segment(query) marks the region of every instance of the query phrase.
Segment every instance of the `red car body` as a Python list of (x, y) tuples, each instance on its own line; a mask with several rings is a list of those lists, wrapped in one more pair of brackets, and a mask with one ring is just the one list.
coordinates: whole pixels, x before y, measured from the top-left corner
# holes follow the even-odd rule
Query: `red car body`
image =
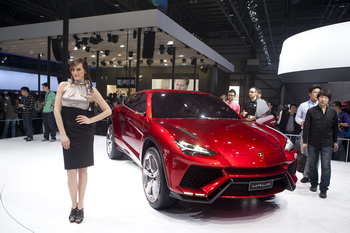
[[(197, 202), (210, 203), (219, 198), (253, 198), (270, 196), (288, 189), (292, 191), (295, 189), (298, 152), (287, 138), (279, 132), (267, 126), (252, 122), (247, 122), (237, 114), (218, 98), (210, 94), (199, 92), (164, 90), (145, 90), (128, 97), (124, 102), (113, 109), (107, 137), (107, 145), (108, 153), (111, 158), (121, 158), (121, 154), (126, 154), (143, 168), (144, 188), (146, 196), (152, 207), (157, 209), (171, 206), (178, 200)], [(137, 101), (132, 102), (133, 98), (143, 103), (141, 108)], [(157, 164), (159, 171), (155, 171), (152, 164)], [(154, 160), (151, 153), (156, 154), (159, 159)], [(146, 155), (148, 162), (143, 162)], [(192, 111), (188, 116), (186, 110)], [(215, 117), (215, 114), (225, 117)], [(157, 175), (161, 177), (152, 178)]]

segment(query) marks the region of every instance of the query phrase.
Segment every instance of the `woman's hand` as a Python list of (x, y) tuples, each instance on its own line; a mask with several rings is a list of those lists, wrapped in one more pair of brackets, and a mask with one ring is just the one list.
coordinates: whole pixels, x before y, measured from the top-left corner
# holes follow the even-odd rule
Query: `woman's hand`
[(78, 115), (76, 118), (76, 122), (80, 124), (90, 124), (92, 123), (90, 119), (90, 118), (87, 117), (83, 115)]
[(69, 140), (68, 136), (61, 136), (61, 144), (63, 148), (67, 150), (70, 149), (70, 138)]

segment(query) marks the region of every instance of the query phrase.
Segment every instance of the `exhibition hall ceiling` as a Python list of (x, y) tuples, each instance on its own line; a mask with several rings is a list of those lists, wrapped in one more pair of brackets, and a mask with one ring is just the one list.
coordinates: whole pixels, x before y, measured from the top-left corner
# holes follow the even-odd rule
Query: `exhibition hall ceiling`
[[(201, 40), (227, 59), (231, 61), (244, 54), (249, 58), (261, 55), (266, 63), (277, 62), (281, 49), (283, 41), (293, 35), (314, 28), (350, 20), (350, 0), (201, 0), (168, 0), (168, 11), (162, 11), (196, 37)], [(62, 20), (63, 1), (51, 0), (30, 0), (14, 1), (0, 0), (0, 27), (4, 27)], [(95, 32), (104, 39), (96, 45), (89, 43), (85, 47), (91, 47), (89, 53), (82, 48), (75, 50), (76, 41), (71, 34), (69, 40), (69, 51), (72, 56), (81, 57), (92, 57), (92, 51), (110, 51), (109, 56), (101, 52), (100, 61), (106, 60), (107, 66), (118, 65), (118, 61), (125, 62), (129, 56), (129, 51), (134, 51), (133, 57), (136, 58), (136, 40), (134, 36), (134, 28), (126, 30), (112, 32), (118, 35), (118, 43), (108, 42), (108, 31)], [(156, 8), (150, 0), (68, 0), (71, 18), (77, 18), (134, 11), (152, 9)], [(2, 41), (0, 36), (0, 47), (3, 52), (13, 53), (37, 58), (38, 53), (46, 54), (47, 38), (35, 38), (30, 40)], [(167, 54), (167, 42), (174, 39), (170, 36), (157, 28), (152, 28), (156, 33), (156, 37), (154, 57), (154, 65), (160, 65), (171, 64), (170, 60), (171, 56)], [(180, 42), (175, 40), (174, 46), (178, 48), (176, 64), (191, 65), (191, 57), (197, 57), (207, 64), (212, 66), (213, 62)], [(91, 37), (91, 34), (78, 34), (79, 42), (84, 37)], [(160, 45), (165, 45), (165, 51), (162, 55), (159, 49)], [(143, 31), (150, 29), (144, 28)]]

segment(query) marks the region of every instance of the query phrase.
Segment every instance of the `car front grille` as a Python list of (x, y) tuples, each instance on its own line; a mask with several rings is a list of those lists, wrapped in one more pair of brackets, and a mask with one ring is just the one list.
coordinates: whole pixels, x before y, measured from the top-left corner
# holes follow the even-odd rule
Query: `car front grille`
[(194, 166), (190, 166), (186, 172), (180, 184), (180, 186), (187, 188), (200, 188), (223, 176), (221, 169), (210, 168), (206, 167)]
[[(286, 188), (288, 184), (286, 180), (285, 174), (279, 174), (281, 175), (267, 177), (251, 178), (233, 178), (233, 183), (220, 195), (223, 197), (246, 196), (250, 196), (267, 195), (271, 193), (277, 193), (282, 191)], [(249, 186), (249, 182), (254, 181), (265, 181), (267, 180), (274, 180), (273, 185), (273, 187), (269, 189), (261, 190), (250, 191), (248, 190)]]

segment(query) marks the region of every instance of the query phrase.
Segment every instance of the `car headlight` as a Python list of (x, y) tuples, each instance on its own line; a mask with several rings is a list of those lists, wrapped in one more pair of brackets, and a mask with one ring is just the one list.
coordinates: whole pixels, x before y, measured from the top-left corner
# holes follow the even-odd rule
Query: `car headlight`
[(207, 156), (212, 156), (216, 153), (215, 152), (205, 148), (199, 146), (194, 144), (179, 140), (175, 140), (175, 141), (177, 145), (184, 154), (192, 156), (196, 155)]
[(284, 149), (285, 150), (290, 151), (294, 149), (294, 146), (290, 139), (287, 137), (285, 138), (287, 139), (286, 142)]

